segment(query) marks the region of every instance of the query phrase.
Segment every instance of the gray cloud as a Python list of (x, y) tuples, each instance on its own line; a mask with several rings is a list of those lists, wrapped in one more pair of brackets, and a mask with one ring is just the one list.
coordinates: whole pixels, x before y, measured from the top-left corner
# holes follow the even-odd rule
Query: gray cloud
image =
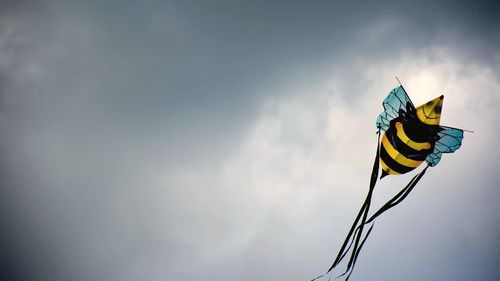
[[(0, 113), (3, 192), (2, 215), (5, 274), (28, 280), (192, 280), (202, 278), (217, 280), (299, 280), (311, 278), (326, 268), (364, 195), (374, 146), (373, 123), (385, 94), (395, 84), (394, 75), (400, 76), (417, 104), (446, 90), (446, 123), (476, 130), (475, 135), (467, 135), (462, 149), (434, 168), (406, 203), (379, 222), (353, 277), (374, 280), (470, 279), (493, 280), (498, 273), (498, 192), (498, 151), (496, 147), (499, 95), (498, 6), (485, 0), (480, 4), (463, 1), (358, 3), (337, 1), (301, 2), (266, 2), (120, 1), (74, 1), (6, 1), (0, 5)], [(400, 178), (381, 183), (378, 204), (398, 189), (408, 178)]]

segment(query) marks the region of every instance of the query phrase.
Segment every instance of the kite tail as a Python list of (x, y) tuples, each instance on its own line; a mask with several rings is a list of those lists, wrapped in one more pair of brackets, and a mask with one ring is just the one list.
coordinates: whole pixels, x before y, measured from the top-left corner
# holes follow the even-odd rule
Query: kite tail
[(357, 255), (357, 249), (360, 249), (364, 243), (373, 226), (369, 230), (367, 235), (359, 245), (362, 234), (364, 225), (365, 225), (370, 205), (373, 192), (376, 182), (378, 178), (379, 162), (379, 152), (380, 134), (380, 130), (376, 133), (378, 134), (377, 147), (376, 154), (371, 176), (369, 190), (366, 198), (352, 225), (344, 242), (341, 247), (337, 256), (333, 263), (326, 273), (315, 278), (310, 281), (313, 281), (322, 277), (330, 272), (340, 263), (351, 248), (351, 247), (354, 242), (354, 247), (349, 261), (348, 268), (346, 272), (354, 265)]
[(365, 222), (368, 224), (373, 221), (380, 215), (391, 208), (395, 206), (404, 200), (413, 189), (419, 181), (422, 178), (426, 171), (429, 166), (426, 166), (424, 169), (412, 178), (405, 188), (404, 188), (383, 206)]
[[(374, 214), (370, 218), (363, 223), (365, 224), (369, 224), (373, 222), (367, 233), (358, 248), (355, 246), (351, 255), (351, 259), (345, 272), (338, 277), (341, 277), (349, 273), (344, 281), (348, 281), (352, 273), (359, 254), (365, 242), (372, 230), (374, 226), (374, 220), (380, 215), (391, 208), (402, 202), (406, 198), (416, 185), (423, 176), (429, 166), (426, 166), (424, 169), (412, 178), (405, 188), (404, 188), (395, 196), (391, 199)], [(361, 225), (354, 231), (360, 236), (363, 229), (363, 225)]]
[[(350, 258), (346, 270), (339, 276), (336, 278), (347, 275), (345, 281), (348, 281), (354, 269), (359, 254), (374, 226), (375, 219), (383, 213), (402, 202), (409, 194), (424, 175), (429, 166), (426, 166), (423, 170), (413, 177), (407, 185), (397, 194), (372, 215), (368, 218), (372, 195), (378, 177), (379, 163), (379, 154), (380, 132), (378, 132), (377, 151), (375, 161), (373, 167), (368, 194), (352, 225), (344, 242), (335, 260), (326, 273), (311, 280), (313, 281), (322, 277), (332, 271), (344, 258), (351, 250)], [(364, 226), (373, 223), (369, 228), (367, 232), (363, 237)]]
[(372, 196), (375, 185), (378, 178), (379, 162), (379, 149), (380, 135), (380, 131), (378, 131), (378, 136), (376, 157), (374, 163), (371, 176), (370, 183), (369, 191), (367, 197), (365, 201), (365, 206), (362, 219), (359, 225), (356, 230), (357, 234), (355, 237), (354, 247), (351, 254), (347, 267), (344, 273), (338, 277), (342, 277), (350, 271), (350, 272), (346, 278), (347, 281), (352, 273), (359, 254), (361, 249), (372, 230), (374, 225), (371, 226), (365, 236), (361, 241), (361, 238), (363, 233), (364, 227), (367, 223), (366, 222), (369, 211)]
[[(350, 273), (347, 276), (345, 280), (346, 281), (348, 281), (354, 269), (355, 264), (357, 260), (359, 254), (365, 242), (372, 230), (374, 226), (374, 222), (370, 228), (369, 228), (367, 233), (362, 241), (355, 254), (353, 252), (354, 257), (354, 261), (350, 269)], [(348, 272), (349, 269), (347, 269), (343, 274), (338, 277), (340, 277), (344, 275)]]

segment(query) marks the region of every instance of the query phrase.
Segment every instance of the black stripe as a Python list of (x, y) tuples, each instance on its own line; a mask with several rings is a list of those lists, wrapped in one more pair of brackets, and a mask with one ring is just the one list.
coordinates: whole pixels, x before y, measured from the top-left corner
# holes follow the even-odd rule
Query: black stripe
[(390, 125), (394, 128), (395, 122), (402, 122), (406, 135), (412, 140), (416, 142), (430, 142), (432, 143), (439, 130), (439, 125), (428, 125), (419, 120), (415, 112), (417, 111), (407, 112), (406, 116), (401, 116), (391, 121)]
[(386, 131), (386, 135), (389, 141), (395, 149), (407, 158), (418, 161), (422, 161), (426, 159), (426, 158), (431, 152), (431, 150), (423, 150), (419, 151), (412, 148), (405, 143), (395, 134), (396, 129), (392, 127), (390, 129)]
[(386, 150), (382, 144), (381, 146), (380, 153), (380, 157), (385, 164), (391, 169), (398, 173), (403, 174), (408, 172), (414, 169), (415, 168), (405, 166), (400, 164), (391, 158), (387, 151)]

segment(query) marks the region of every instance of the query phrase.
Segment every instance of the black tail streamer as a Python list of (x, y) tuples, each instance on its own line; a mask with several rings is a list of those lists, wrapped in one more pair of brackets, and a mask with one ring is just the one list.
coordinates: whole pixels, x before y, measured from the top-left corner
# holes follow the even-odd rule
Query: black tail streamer
[(373, 221), (379, 216), (386, 211), (400, 203), (404, 200), (413, 189), (419, 181), (422, 178), (426, 171), (429, 166), (426, 166), (423, 170), (413, 177), (406, 187), (401, 190), (398, 194), (391, 199), (374, 214), (366, 221), (366, 225)]
[[(346, 281), (348, 281), (351, 275), (354, 270), (354, 267), (357, 260), (359, 254), (364, 244), (371, 232), (374, 226), (374, 224), (372, 224), (372, 225), (368, 230), (366, 235), (365, 236), (356, 252), (354, 259), (354, 261), (351, 268), (350, 272), (347, 276), (345, 280)], [(347, 274), (347, 271), (346, 272)]]
[(353, 223), (344, 242), (341, 247), (337, 256), (333, 263), (326, 273), (319, 276), (311, 280), (312, 281), (318, 279), (331, 272), (343, 259), (352, 248), (349, 261), (346, 270), (341, 275), (336, 278), (341, 277), (347, 274), (345, 281), (348, 281), (352, 273), (361, 249), (365, 243), (374, 226), (374, 222), (371, 226), (362, 240), (364, 226), (373, 222), (378, 216), (402, 202), (409, 194), (423, 176), (429, 166), (427, 166), (420, 172), (412, 178), (405, 188), (404, 188), (377, 211), (373, 215), (368, 218), (369, 209), (374, 188), (378, 177), (379, 163), (380, 131), (377, 131), (378, 136), (376, 156), (371, 175), (369, 190), (366, 198)]
[[(361, 241), (362, 236), (364, 227), (365, 226), (371, 202), (372, 194), (378, 178), (379, 164), (379, 155), (380, 131), (378, 131), (377, 149), (374, 163), (371, 176), (370, 183), (369, 191), (367, 197), (365, 201), (365, 206), (360, 224), (357, 228), (359, 229), (355, 238), (354, 247), (351, 254), (346, 270), (342, 275), (346, 274), (348, 272), (353, 269), (360, 251), (366, 239), (372, 230), (373, 226), (369, 229), (367, 234), (363, 240)], [(346, 280), (351, 276), (352, 270), (346, 279)], [(334, 268), (332, 267), (329, 271), (330, 271)]]
[[(355, 261), (355, 257), (357, 250), (364, 243), (364, 239), (360, 246), (359, 244), (362, 234), (364, 225), (365, 225), (371, 201), (371, 199), (376, 182), (378, 178), (379, 164), (379, 152), (380, 134), (380, 130), (376, 133), (378, 134), (377, 147), (376, 154), (371, 176), (369, 190), (366, 198), (351, 227), (345, 240), (341, 247), (337, 256), (333, 263), (326, 273), (315, 278), (310, 281), (313, 281), (322, 277), (327, 274), (335, 268), (342, 260), (351, 248), (353, 242), (354, 246), (350, 259), (347, 271), (354, 265)], [(348, 249), (346, 248), (349, 243)], [(355, 237), (352, 241), (350, 240)]]

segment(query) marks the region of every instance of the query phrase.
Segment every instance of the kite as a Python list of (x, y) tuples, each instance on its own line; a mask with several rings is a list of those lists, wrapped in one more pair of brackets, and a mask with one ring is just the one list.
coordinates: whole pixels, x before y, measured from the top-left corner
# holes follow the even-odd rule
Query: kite
[[(440, 125), (441, 112), (444, 96), (437, 97), (420, 106), (415, 107), (403, 86), (401, 84), (392, 90), (382, 103), (384, 110), (378, 117), (376, 121), (378, 139), (376, 154), (367, 196), (344, 241), (335, 260), (326, 273), (313, 279), (313, 281), (331, 272), (343, 259), (351, 251), (346, 271), (338, 277), (347, 275), (345, 280), (347, 281), (352, 273), (361, 249), (373, 228), (375, 219), (383, 213), (404, 200), (423, 176), (428, 168), (436, 166), (440, 161), (443, 153), (452, 153), (459, 149), (463, 139), (464, 131), (469, 131)], [(398, 175), (408, 173), (425, 162), (427, 165), (411, 179), (408, 185), (397, 194), (372, 215), (368, 217), (371, 200), (375, 185), (377, 181), (380, 167), (382, 171), (380, 179), (390, 175)], [(364, 235), (365, 227), (371, 224)], [(382, 131), (384, 133), (380, 142)]]

